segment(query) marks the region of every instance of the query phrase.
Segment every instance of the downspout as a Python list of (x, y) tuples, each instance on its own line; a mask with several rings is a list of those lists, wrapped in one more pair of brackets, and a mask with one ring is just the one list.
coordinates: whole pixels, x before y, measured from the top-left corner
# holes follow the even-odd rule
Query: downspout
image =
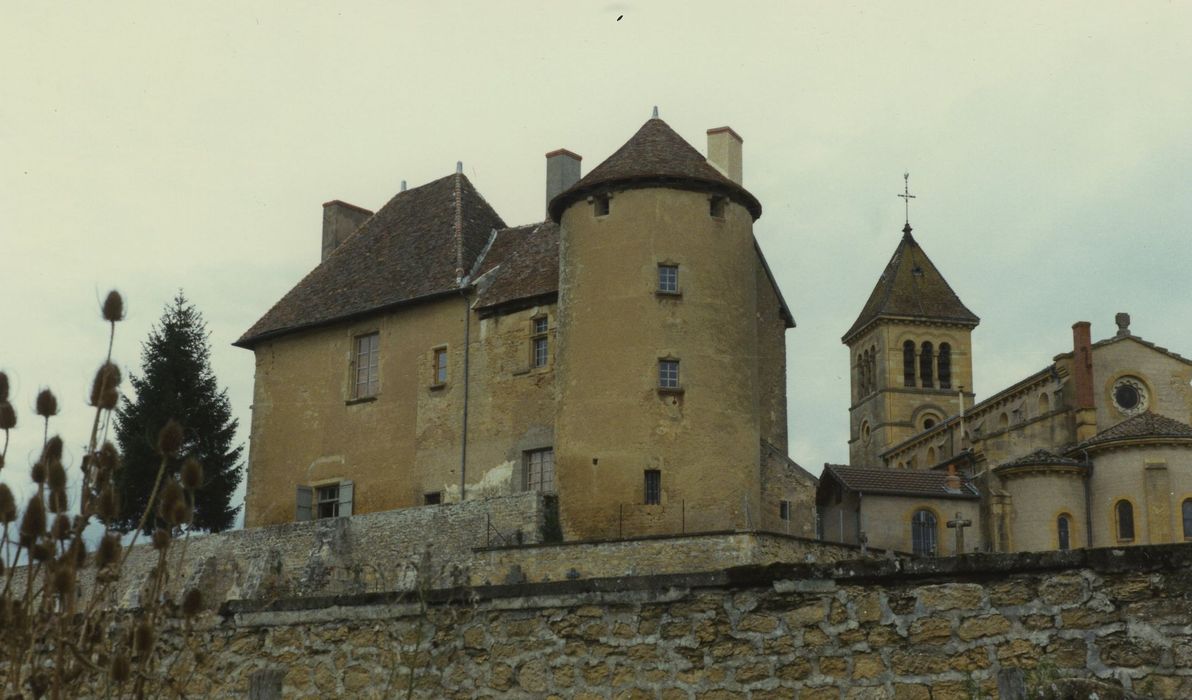
[(460, 500), (461, 504), (466, 498), (466, 476), (468, 429), (469, 384), (470, 344), (470, 309), (466, 289), (461, 289), (461, 298), (464, 302), (465, 312), (465, 327), (463, 373), (463, 396), (461, 450), (460, 477)]
[(1084, 484), (1085, 505), (1086, 517), (1086, 548), (1092, 548), (1093, 544), (1093, 527), (1091, 489), (1091, 482), (1093, 474), (1093, 462), (1089, 459), (1087, 451), (1081, 451), (1083, 452), (1086, 469)]

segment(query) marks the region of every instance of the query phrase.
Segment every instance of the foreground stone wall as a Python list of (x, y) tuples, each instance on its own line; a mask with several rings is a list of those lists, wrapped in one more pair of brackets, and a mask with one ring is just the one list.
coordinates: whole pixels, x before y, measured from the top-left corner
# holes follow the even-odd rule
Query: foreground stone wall
[(1192, 697), (1192, 545), (1170, 545), (1038, 554), (972, 555), (953, 559), (844, 562), (832, 566), (792, 565), (735, 568), (707, 574), (571, 581), (433, 592), (424, 598), (385, 594), (231, 602), (200, 631), (207, 654), (192, 682), (195, 693), (242, 698), (251, 686), (259, 698), (389, 697), (413, 682), (416, 697), (733, 698), (962, 698), (996, 696), (998, 672), (1010, 668), (1027, 670), (1027, 688), (1054, 675), (1095, 678), (1163, 698)]

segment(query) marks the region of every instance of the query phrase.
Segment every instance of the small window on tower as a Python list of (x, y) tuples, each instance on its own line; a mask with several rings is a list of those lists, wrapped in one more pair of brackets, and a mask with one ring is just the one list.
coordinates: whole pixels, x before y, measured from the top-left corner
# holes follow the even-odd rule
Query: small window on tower
[(658, 388), (666, 390), (676, 390), (680, 389), (679, 369), (679, 360), (675, 359), (660, 359), (658, 369), (659, 376), (658, 383)]
[(661, 294), (668, 294), (675, 295), (679, 294), (679, 287), (678, 278), (679, 266), (676, 264), (658, 264), (658, 282), (657, 291)]
[(448, 375), (448, 356), (446, 348), (438, 348), (434, 350), (432, 386), (442, 386), (446, 384)]
[(432, 492), (424, 494), (424, 505), (440, 505), (442, 502), (442, 492)]
[(780, 519), (784, 521), (791, 521), (791, 501), (787, 500), (780, 500)]
[(715, 218), (724, 218), (725, 214), (725, 198), (723, 197), (715, 196), (710, 198), (710, 215)]
[(610, 198), (607, 196), (597, 196), (594, 200), (594, 215), (598, 217), (607, 216), (610, 210)]
[(657, 505), (661, 504), (661, 474), (660, 470), (645, 470), (645, 505)]
[(531, 356), (530, 361), (531, 367), (536, 368), (546, 367), (549, 359), (548, 329), (549, 321), (547, 317), (543, 316), (532, 319), (531, 338)]

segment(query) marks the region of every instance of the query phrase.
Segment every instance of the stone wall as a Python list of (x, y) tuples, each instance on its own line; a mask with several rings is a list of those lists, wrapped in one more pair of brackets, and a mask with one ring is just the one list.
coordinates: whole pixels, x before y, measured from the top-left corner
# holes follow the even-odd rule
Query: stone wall
[(972, 555), (960, 558), (732, 568), (714, 573), (558, 582), (434, 591), (423, 600), (389, 594), (230, 602), (200, 630), (207, 653), (190, 687), (213, 697), (242, 697), (252, 685), (258, 697), (389, 697), (413, 682), (416, 697), (729, 698), (967, 698), (997, 696), (997, 675), (1007, 669), (1025, 669), (1028, 688), (1055, 676), (1081, 676), (1165, 698), (1192, 696), (1192, 546), (1167, 545), (1035, 554)]

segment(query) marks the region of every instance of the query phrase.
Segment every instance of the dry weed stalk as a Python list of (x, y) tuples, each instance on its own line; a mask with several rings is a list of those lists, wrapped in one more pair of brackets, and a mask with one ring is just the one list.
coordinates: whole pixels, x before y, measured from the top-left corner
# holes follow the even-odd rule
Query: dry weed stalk
[[(165, 477), (181, 459), (182, 427), (172, 420), (162, 427), (157, 442), (161, 461), (150, 500), (131, 543), (122, 547), (119, 533), (108, 528), (91, 548), (83, 534), (91, 522), (107, 522), (119, 513), (114, 476), (120, 465), (120, 453), (106, 438), (107, 425), (118, 402), (121, 372), (111, 359), (116, 324), (124, 318), (122, 297), (112, 290), (103, 303), (102, 317), (110, 325), (107, 355), (96, 373), (89, 400), (95, 411), (85, 454), (80, 461), (81, 474), (76, 513), (69, 512), (62, 439), (49, 433), (50, 419), (58, 413), (58, 400), (49, 389), (40, 390), (34, 408), (43, 423), (43, 450), (30, 471), (36, 488), (18, 519), (17, 503), (9, 486), (0, 482), (0, 577), (0, 696), (6, 698), (59, 698), (83, 696), (109, 698), (186, 697), (202, 655), (192, 624), (203, 608), (201, 592), (189, 590), (177, 602), (169, 585), (171, 571), (182, 572), (185, 562), (185, 536), (172, 562), (170, 554), (193, 521), (196, 486), (202, 483), (202, 466), (188, 458), (178, 480)], [(137, 609), (120, 611), (113, 600), (114, 585), (121, 581), (130, 551), (151, 514), (160, 525), (152, 539), (158, 556)], [(10, 431), (16, 427), (17, 415), (9, 399), (9, 378), (0, 371), (0, 429), (4, 435), (0, 471), (5, 467)], [(182, 665), (191, 669), (184, 678), (171, 671)]]

